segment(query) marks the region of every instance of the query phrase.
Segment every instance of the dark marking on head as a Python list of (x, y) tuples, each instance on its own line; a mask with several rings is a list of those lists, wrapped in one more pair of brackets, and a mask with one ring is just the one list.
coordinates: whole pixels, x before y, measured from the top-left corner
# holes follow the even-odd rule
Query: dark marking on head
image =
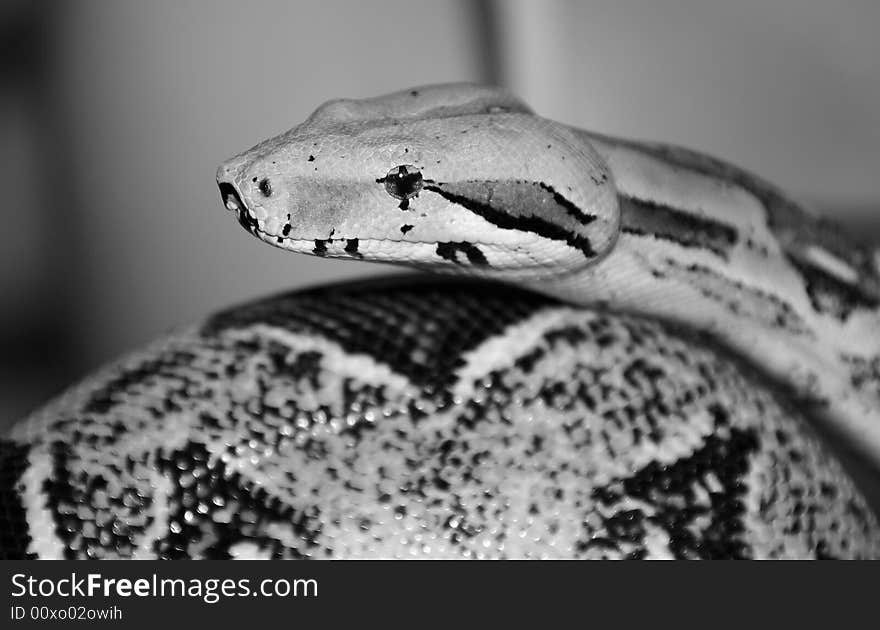
[(263, 196), (267, 197), (271, 196), (272, 192), (272, 188), (270, 183), (268, 179), (264, 177), (259, 183), (259, 189)]
[(625, 233), (641, 235), (647, 234), (689, 248), (707, 249), (726, 260), (729, 256), (730, 251), (737, 241), (737, 232), (735, 228), (706, 217), (699, 217), (653, 201), (620, 195), (619, 202), (621, 217), (621, 230)]
[(287, 223), (283, 226), (282, 231), (282, 235), (286, 237), (290, 234), (292, 227), (290, 224), (291, 223)]
[(391, 169), (385, 177), (377, 179), (377, 183), (383, 183), (389, 195), (400, 200), (407, 200), (418, 195), (423, 187), (423, 180), (421, 172), (413, 165), (400, 165)]
[(403, 199), (398, 206), (399, 209), (404, 211), (409, 210), (409, 200), (407, 199)]
[(314, 242), (313, 254), (320, 256), (325, 256), (327, 252), (327, 240), (315, 239)]
[(405, 234), (411, 230), (412, 230), (414, 226), (409, 224), (405, 224), (400, 227), (401, 234)]
[(349, 254), (356, 256), (363, 259), (363, 255), (359, 253), (358, 249), (359, 247), (359, 239), (355, 238), (353, 239), (347, 239), (346, 244), (344, 251)]
[(583, 225), (588, 225), (597, 219), (595, 215), (586, 213), (558, 192), (551, 186), (543, 182), (538, 182), (538, 186), (543, 190), (551, 195), (554, 201), (561, 207), (572, 217)]
[(437, 193), (445, 199), (478, 215), (502, 229), (511, 229), (530, 232), (545, 238), (564, 242), (582, 252), (586, 258), (591, 259), (598, 256), (588, 236), (582, 233), (583, 228), (596, 219), (595, 215), (585, 213), (550, 187), (533, 182), (511, 181), (477, 181), (451, 183), (439, 182), (425, 186), (425, 190)]
[(310, 162), (316, 161), (315, 160), (315, 156), (310, 154), (307, 161)]
[(442, 258), (450, 261), (456, 264), (462, 264), (457, 256), (457, 252), (461, 252), (466, 256), (469, 263), (475, 266), (484, 267), (489, 266), (488, 262), (481, 250), (476, 246), (468, 242), (448, 242), (437, 244), (436, 253)]

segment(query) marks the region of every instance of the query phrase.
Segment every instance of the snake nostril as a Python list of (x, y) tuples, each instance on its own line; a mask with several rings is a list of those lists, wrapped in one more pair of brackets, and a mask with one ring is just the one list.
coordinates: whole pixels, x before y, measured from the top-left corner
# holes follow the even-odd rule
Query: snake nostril
[(225, 182), (219, 182), (218, 184), (223, 204), (228, 210), (238, 212), (244, 211), (245, 207), (238, 193), (232, 184)]

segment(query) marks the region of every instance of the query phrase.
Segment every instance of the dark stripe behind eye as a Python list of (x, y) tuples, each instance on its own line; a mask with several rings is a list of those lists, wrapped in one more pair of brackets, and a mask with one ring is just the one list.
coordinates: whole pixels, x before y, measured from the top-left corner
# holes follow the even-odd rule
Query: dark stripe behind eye
[[(463, 207), (502, 229), (513, 229), (533, 233), (545, 238), (564, 242), (582, 252), (587, 259), (596, 258), (597, 254), (588, 237), (536, 215), (514, 210), (512, 206), (508, 207), (492, 205), (503, 201), (501, 194), (493, 194), (496, 189), (493, 182), (471, 182), (460, 184), (438, 183), (425, 184), (424, 189), (438, 194), (448, 201)], [(485, 192), (480, 199), (469, 196), (467, 192), (473, 193), (478, 190)], [(571, 208), (564, 208), (564, 214), (571, 217)], [(512, 188), (509, 183), (506, 187), (499, 186), (497, 190), (505, 190)], [(592, 216), (579, 212), (579, 216)], [(584, 221), (580, 220), (576, 224), (584, 225)]]
[(437, 244), (436, 253), (441, 257), (459, 265), (459, 261), (456, 255), (457, 252), (462, 252), (467, 258), (470, 263), (475, 266), (484, 267), (488, 266), (488, 262), (482, 251), (476, 246), (468, 242), (446, 242)]

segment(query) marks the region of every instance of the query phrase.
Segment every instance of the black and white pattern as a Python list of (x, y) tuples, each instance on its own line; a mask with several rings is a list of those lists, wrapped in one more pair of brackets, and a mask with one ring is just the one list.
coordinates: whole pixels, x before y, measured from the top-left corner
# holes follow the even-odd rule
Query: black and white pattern
[(410, 279), (400, 281), (342, 286), (280, 296), (229, 310), (128, 358), (83, 383), (15, 427), (0, 444), (0, 556), (75, 558), (147, 557), (178, 558), (278, 557), (283, 558), (444, 557), (653, 558), (880, 557), (880, 526), (851, 481), (814, 438), (800, 413), (730, 356), (653, 322), (568, 306), (527, 292), (489, 284)]

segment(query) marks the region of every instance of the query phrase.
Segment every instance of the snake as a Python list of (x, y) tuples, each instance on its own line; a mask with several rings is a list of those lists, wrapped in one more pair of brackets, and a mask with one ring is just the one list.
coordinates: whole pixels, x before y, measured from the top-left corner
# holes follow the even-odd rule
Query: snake
[(358, 282), (283, 294), (228, 309), (154, 343), (87, 378), (14, 426), (0, 444), (0, 556), (35, 558), (392, 558), (687, 558), (880, 557), (880, 524), (858, 488), (819, 435), (827, 430), (872, 464), (880, 463), (880, 251), (803, 208), (765, 180), (721, 160), (676, 146), (614, 138), (542, 118), (506, 89), (473, 84), (439, 84), (408, 89), (372, 98), (329, 100), (301, 124), (226, 161), (216, 172), (223, 205), (250, 234), (273, 246), (303, 254), (407, 266), (417, 272), (384, 281)]

